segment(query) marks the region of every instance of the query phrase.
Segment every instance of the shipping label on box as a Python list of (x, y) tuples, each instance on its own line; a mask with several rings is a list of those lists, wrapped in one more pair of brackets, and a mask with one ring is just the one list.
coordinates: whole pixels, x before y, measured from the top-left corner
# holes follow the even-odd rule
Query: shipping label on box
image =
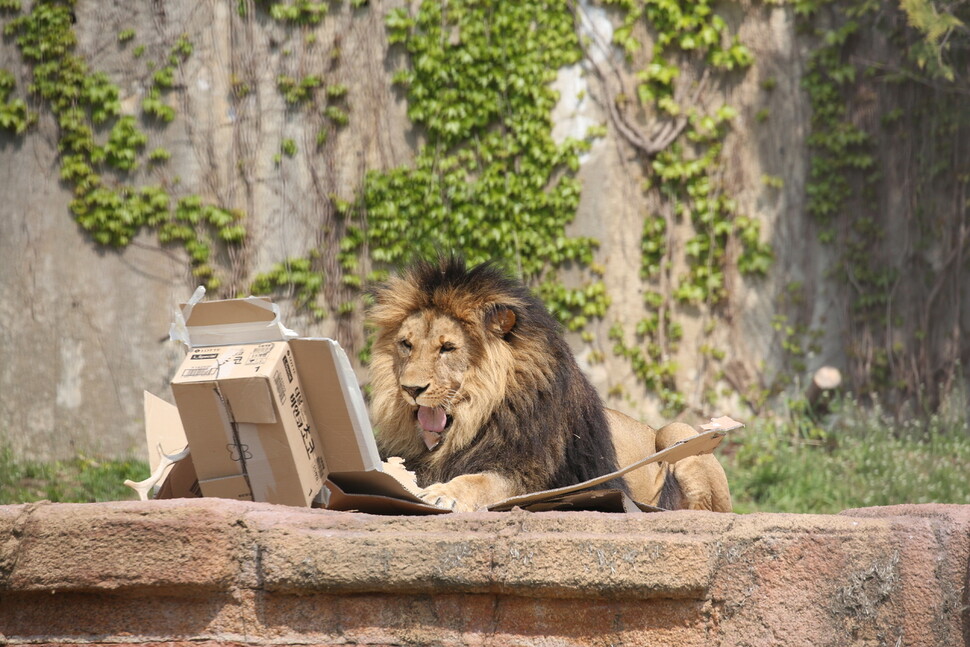
[(308, 506), (326, 481), (327, 471), (318, 436), (295, 365), (292, 350), (286, 341), (192, 348), (172, 379), (172, 389), (192, 455), (202, 495), (245, 499), (246, 489), (253, 501)]

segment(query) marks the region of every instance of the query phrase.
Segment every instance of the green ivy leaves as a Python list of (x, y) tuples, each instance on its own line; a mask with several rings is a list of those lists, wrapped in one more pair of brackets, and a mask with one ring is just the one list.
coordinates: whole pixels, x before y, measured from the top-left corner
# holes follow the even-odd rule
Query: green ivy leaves
[[(351, 235), (368, 247), (372, 260), (389, 267), (442, 250), (460, 250), (471, 263), (497, 258), (504, 259), (527, 280), (539, 282), (539, 293), (559, 319), (573, 329), (581, 328), (591, 316), (602, 316), (609, 301), (599, 280), (571, 290), (561, 285), (546, 270), (574, 262), (587, 266), (592, 262), (595, 240), (564, 234), (578, 207), (580, 187), (573, 175), (578, 168), (578, 154), (589, 147), (589, 141), (553, 142), (550, 112), (558, 97), (549, 87), (559, 68), (577, 61), (581, 57), (573, 27), (573, 15), (566, 4), (558, 2), (508, 2), (481, 0), (459, 3), (423, 2), (413, 15), (403, 8), (387, 13), (388, 41), (401, 44), (409, 53), (412, 67), (396, 72), (395, 82), (407, 89), (409, 118), (424, 130), (428, 143), (420, 149), (413, 165), (366, 175), (358, 207), (366, 214), (367, 229), (353, 229)], [(347, 269), (356, 266), (357, 247), (346, 248), (343, 257)]]
[[(639, 381), (658, 394), (667, 412), (675, 414), (685, 403), (676, 389), (672, 359), (679, 337), (679, 327), (670, 317), (676, 304), (717, 306), (727, 297), (725, 274), (731, 263), (744, 275), (766, 274), (774, 258), (770, 246), (760, 240), (759, 222), (738, 213), (736, 202), (727, 195), (720, 179), (721, 151), (735, 111), (726, 105), (709, 114), (700, 113), (693, 105), (682, 105), (676, 91), (681, 75), (681, 65), (688, 61), (706, 66), (702, 79), (714, 72), (727, 73), (748, 68), (754, 60), (750, 52), (736, 37), (729, 34), (726, 21), (714, 12), (711, 2), (679, 0), (607, 0), (607, 4), (617, 5), (625, 11), (622, 25), (614, 31), (614, 42), (626, 51), (630, 59), (642, 48), (635, 36), (637, 25), (644, 21), (654, 41), (647, 63), (637, 74), (637, 97), (649, 113), (660, 119), (683, 121), (684, 129), (680, 136), (648, 161), (651, 176), (646, 190), (658, 193), (662, 210), (645, 218), (641, 240), (641, 276), (658, 288), (647, 293), (645, 304), (654, 312), (636, 326), (637, 344), (626, 344), (619, 326), (611, 332), (615, 353), (628, 358)], [(695, 233), (682, 247), (687, 270), (677, 277), (666, 278), (671, 266), (670, 222), (690, 222)], [(734, 240), (739, 251), (732, 259), (726, 252)]]
[(10, 95), (16, 86), (15, 78), (8, 70), (0, 69), (0, 128), (14, 133), (18, 135), (23, 134), (36, 120), (36, 116), (29, 112), (25, 103), (21, 98), (9, 99)]
[(250, 288), (254, 294), (269, 294), (280, 288), (294, 288), (296, 292), (296, 306), (309, 309), (317, 318), (323, 318), (325, 314), (324, 310), (316, 303), (316, 296), (323, 287), (325, 278), (322, 272), (316, 271), (313, 267), (313, 257), (309, 258), (294, 258), (274, 265), (270, 271), (259, 275), (253, 282)]
[[(148, 140), (133, 115), (122, 116), (118, 89), (104, 73), (91, 71), (84, 60), (72, 52), (76, 43), (71, 16), (72, 1), (40, 0), (32, 5), (30, 12), (12, 19), (4, 27), (4, 35), (14, 37), (24, 60), (31, 65), (33, 80), (29, 91), (48, 102), (60, 129), (58, 148), (61, 153), (60, 179), (73, 186), (74, 196), (69, 206), (77, 222), (99, 245), (126, 247), (143, 228), (155, 229), (161, 243), (180, 243), (186, 250), (193, 266), (193, 274), (214, 290), (220, 283), (209, 263), (212, 235), (226, 244), (239, 244), (245, 236), (241, 213), (203, 204), (198, 195), (180, 198), (174, 213), (170, 210), (171, 197), (161, 186), (134, 187), (108, 182), (100, 172), (105, 166), (126, 175), (137, 169)], [(176, 40), (163, 66), (157, 70), (142, 106), (144, 114), (167, 123), (176, 117), (173, 109), (163, 102), (162, 94), (173, 86), (177, 66), (192, 54), (193, 46), (184, 34)], [(9, 122), (16, 131), (29, 116), (13, 103), (9, 111), (0, 103), (0, 127)], [(5, 101), (12, 86), (9, 72), (0, 74), (0, 101)], [(148, 157), (155, 163), (162, 163), (170, 154), (158, 147)], [(95, 135), (111, 124), (103, 145)], [(118, 37), (124, 43), (136, 35), (128, 29)]]

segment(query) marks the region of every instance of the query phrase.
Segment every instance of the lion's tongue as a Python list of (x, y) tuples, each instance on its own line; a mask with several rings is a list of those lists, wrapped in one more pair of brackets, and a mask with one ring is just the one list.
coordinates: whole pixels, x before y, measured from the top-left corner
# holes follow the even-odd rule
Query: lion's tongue
[(429, 450), (434, 448), (440, 441), (441, 437), (441, 433), (444, 429), (446, 424), (446, 414), (443, 408), (439, 407), (435, 407), (419, 406), (417, 415), (419, 424), (422, 429), (422, 437)]
[(422, 428), (426, 431), (436, 432), (440, 433), (444, 430), (446, 423), (446, 415), (445, 410), (441, 407), (435, 407), (419, 406), (418, 411), (418, 421)]

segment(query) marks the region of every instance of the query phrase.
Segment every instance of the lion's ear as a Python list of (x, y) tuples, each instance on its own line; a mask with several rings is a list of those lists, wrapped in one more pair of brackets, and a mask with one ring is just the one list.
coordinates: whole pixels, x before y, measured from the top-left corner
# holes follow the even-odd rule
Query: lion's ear
[(513, 310), (506, 306), (499, 305), (490, 310), (485, 317), (485, 324), (486, 328), (498, 336), (503, 337), (511, 330), (514, 325), (516, 320), (516, 316)]

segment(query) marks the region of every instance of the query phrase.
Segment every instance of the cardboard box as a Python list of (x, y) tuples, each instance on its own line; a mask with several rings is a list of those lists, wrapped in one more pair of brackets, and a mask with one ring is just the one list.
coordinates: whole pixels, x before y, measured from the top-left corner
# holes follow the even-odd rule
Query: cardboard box
[[(299, 338), (279, 321), (279, 309), (268, 300), (256, 298), (203, 302), (198, 291), (173, 323), (171, 337), (182, 341), (191, 349), (171, 382), (179, 415), (174, 419), (172, 406), (146, 393), (146, 426), (150, 449), (156, 445), (163, 460), (188, 444), (191, 456), (164, 470), (153, 469), (152, 477), (138, 486), (155, 482), (156, 498), (202, 495), (383, 514), (438, 514), (451, 512), (424, 502), (412, 477), (397, 460), (381, 463), (365, 403), (350, 362), (336, 341), (324, 338)], [(587, 489), (655, 461), (675, 461), (687, 456), (714, 451), (726, 432), (742, 425), (722, 417), (694, 437), (610, 474), (576, 485), (515, 497), (488, 507), (496, 512), (517, 507), (529, 510), (655, 511), (659, 509), (632, 501), (624, 492)], [(164, 447), (157, 439), (168, 434)]]
[[(379, 468), (378, 451), (360, 445), (359, 439), (365, 432), (373, 445), (369, 422), (365, 428), (366, 408), (349, 361), (337, 343), (328, 339), (298, 339), (279, 322), (279, 309), (267, 299), (255, 298), (201, 302), (198, 295), (182, 307), (171, 334), (191, 348), (170, 383), (202, 495), (303, 506), (308, 506), (319, 495), (327, 476), (327, 454), (347, 469), (362, 470)], [(319, 418), (327, 434), (320, 434)]]
[(309, 506), (323, 487), (327, 471), (318, 436), (296, 368), (293, 352), (285, 341), (196, 348), (188, 354), (170, 384), (194, 462), (202, 495)]

